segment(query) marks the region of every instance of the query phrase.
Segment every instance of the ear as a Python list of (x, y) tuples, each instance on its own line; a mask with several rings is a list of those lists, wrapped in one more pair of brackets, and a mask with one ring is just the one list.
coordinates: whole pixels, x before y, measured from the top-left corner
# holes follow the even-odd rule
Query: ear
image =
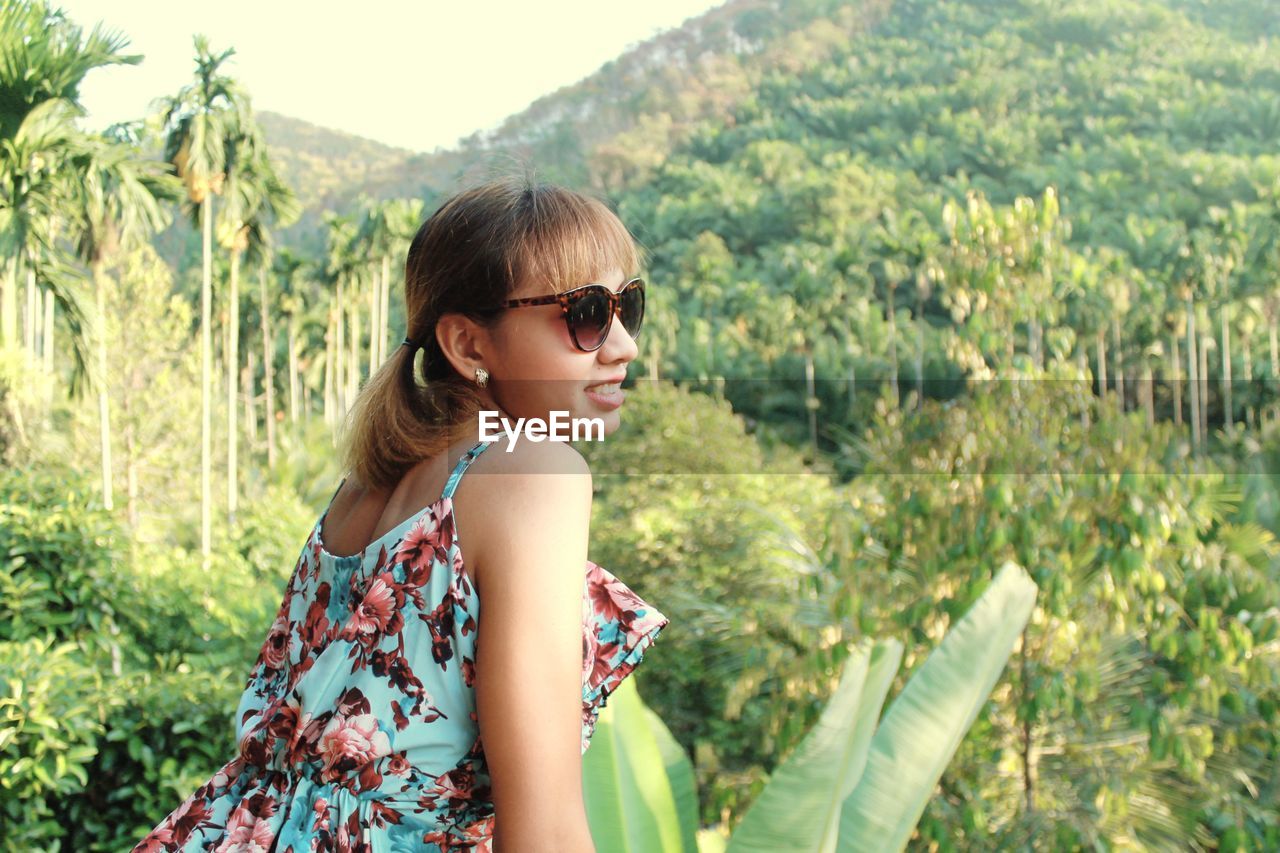
[(492, 340), (488, 329), (478, 322), (460, 313), (445, 313), (440, 316), (436, 324), (435, 334), (442, 353), (457, 372), (464, 378), (469, 378), (474, 375), (476, 368), (485, 366), (486, 356), (490, 355), (492, 347)]

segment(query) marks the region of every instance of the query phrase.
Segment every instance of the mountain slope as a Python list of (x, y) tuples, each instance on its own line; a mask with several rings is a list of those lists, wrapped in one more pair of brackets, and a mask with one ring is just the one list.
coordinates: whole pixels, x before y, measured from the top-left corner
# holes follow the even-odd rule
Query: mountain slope
[(726, 118), (766, 77), (782, 68), (794, 73), (815, 66), (879, 20), (891, 6), (888, 0), (869, 0), (853, 4), (831, 0), (794, 0), (784, 3), (761, 0), (733, 0), (635, 46), (583, 80), (550, 93), (490, 131), (474, 133), (453, 150), (415, 154), (271, 113), (260, 113), (274, 154), (307, 208), (303, 222), (291, 229), (291, 240), (317, 227), (322, 209), (350, 210), (362, 193), (375, 198), (422, 197), (429, 207), (472, 175), (530, 165), (540, 178), (612, 194), (627, 184), (644, 179), (699, 122)]

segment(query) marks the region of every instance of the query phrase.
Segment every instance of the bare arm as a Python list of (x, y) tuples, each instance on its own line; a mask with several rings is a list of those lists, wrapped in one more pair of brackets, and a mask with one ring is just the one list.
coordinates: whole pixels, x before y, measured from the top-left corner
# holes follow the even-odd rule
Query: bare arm
[(592, 492), (590, 471), (576, 450), (563, 444), (534, 445), (521, 462), (504, 462), (504, 470), (474, 480), (477, 511), (460, 520), (465, 559), (475, 558), (480, 608), (476, 669), (476, 694), (478, 721), (491, 779), (496, 814), (494, 843), (497, 853), (594, 853), (583, 801), (581, 749), (582, 689), (582, 606)]

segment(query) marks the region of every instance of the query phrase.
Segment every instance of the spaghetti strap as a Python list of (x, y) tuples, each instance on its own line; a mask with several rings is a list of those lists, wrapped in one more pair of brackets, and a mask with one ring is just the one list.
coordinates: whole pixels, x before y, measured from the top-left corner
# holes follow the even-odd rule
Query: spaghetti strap
[(463, 474), (474, 459), (480, 455), (490, 442), (480, 441), (460, 457), (445, 485), (441, 497), (445, 498), (451, 498)]
[(334, 501), (348, 478), (348, 476), (344, 476), (340, 481), (329, 501), (326, 505), (326, 509), (322, 515), (322, 521), (327, 515)]

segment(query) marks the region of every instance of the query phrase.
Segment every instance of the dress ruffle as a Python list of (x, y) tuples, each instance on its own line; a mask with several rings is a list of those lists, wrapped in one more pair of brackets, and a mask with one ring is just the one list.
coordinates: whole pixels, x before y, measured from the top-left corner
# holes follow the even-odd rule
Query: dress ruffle
[(608, 697), (641, 662), (647, 650), (670, 621), (665, 615), (642, 599), (624, 583), (603, 567), (588, 560), (587, 584), (583, 605), (583, 630), (584, 643), (582, 752), (588, 748), (600, 712), (607, 704)]

